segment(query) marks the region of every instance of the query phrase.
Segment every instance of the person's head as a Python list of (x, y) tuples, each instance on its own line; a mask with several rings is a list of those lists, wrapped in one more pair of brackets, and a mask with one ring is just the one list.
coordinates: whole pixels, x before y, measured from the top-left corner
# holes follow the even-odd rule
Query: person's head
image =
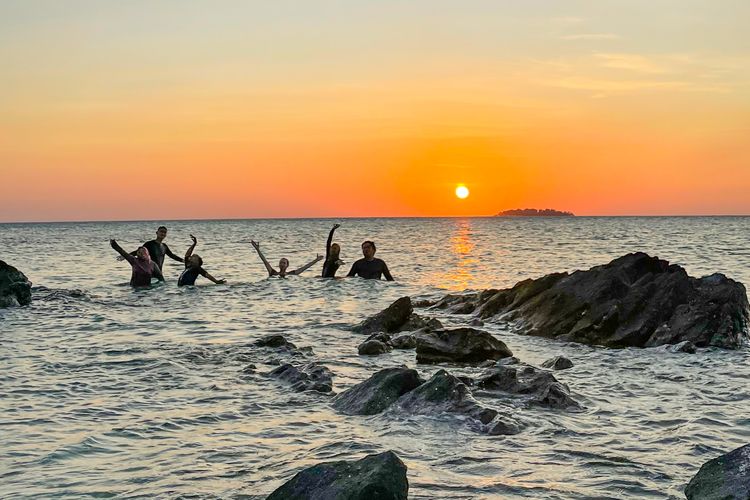
[(289, 265), (289, 261), (285, 258), (281, 258), (279, 262), (279, 269), (282, 274), (285, 273), (285, 272)]
[(363, 254), (366, 259), (371, 259), (374, 257), (376, 250), (376, 246), (374, 242), (370, 241), (366, 241), (361, 244)]
[(198, 255), (196, 254), (192, 254), (194, 255), (191, 255), (188, 261), (188, 266), (192, 268), (195, 268), (202, 267), (203, 263), (203, 262), (202, 258)]
[(335, 261), (339, 259), (340, 253), (340, 248), (339, 244), (335, 243), (334, 243), (330, 246), (330, 250), (329, 259)]
[(150, 258), (150, 254), (147, 248), (142, 246), (137, 249), (136, 253), (136, 257), (142, 260), (148, 261), (152, 260)]
[(166, 238), (167, 234), (167, 228), (164, 226), (160, 226), (157, 230), (156, 232), (157, 240), (161, 241)]

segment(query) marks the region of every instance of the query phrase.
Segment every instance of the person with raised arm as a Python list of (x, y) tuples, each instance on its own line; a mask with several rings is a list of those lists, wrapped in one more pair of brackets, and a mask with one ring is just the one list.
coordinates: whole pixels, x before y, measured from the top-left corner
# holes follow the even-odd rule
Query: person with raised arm
[(121, 257), (131, 265), (132, 271), (130, 285), (134, 287), (150, 286), (152, 278), (156, 278), (160, 281), (164, 281), (164, 278), (159, 267), (155, 262), (151, 260), (149, 252), (147, 248), (143, 246), (139, 247), (135, 252), (135, 256), (125, 252), (115, 240), (111, 238), (110, 244), (113, 249), (119, 253)]
[(193, 235), (189, 235), (192, 240), (192, 244), (188, 249), (184, 257), (185, 269), (181, 274), (178, 280), (178, 287), (194, 285), (196, 280), (199, 275), (205, 277), (214, 283), (218, 284), (222, 284), (226, 282), (225, 280), (218, 280), (215, 278), (202, 267), (203, 261), (201, 257), (193, 252), (197, 244), (197, 240)]
[(276, 276), (283, 277), (290, 275), (299, 275), (314, 265), (314, 264), (323, 259), (322, 255), (317, 255), (316, 258), (307, 264), (297, 269), (291, 271), (287, 271), (290, 262), (285, 258), (281, 258), (279, 262), (279, 269), (278, 271), (272, 267), (260, 249), (260, 244), (252, 239), (251, 243), (257, 252), (263, 263), (270, 277)]
[(335, 230), (340, 227), (340, 224), (334, 224), (329, 234), (326, 245), (326, 251), (322, 274), (322, 278), (334, 278), (339, 267), (345, 263), (340, 260), (340, 246), (336, 243), (332, 243)]
[[(156, 239), (148, 241), (141, 246), (145, 247), (148, 250), (152, 260), (157, 264), (160, 270), (162, 270), (165, 257), (165, 255), (179, 262), (183, 262), (183, 259), (173, 253), (164, 241), (167, 235), (167, 228), (164, 226), (160, 226), (156, 232)], [(130, 253), (130, 255), (136, 255), (137, 250)]]

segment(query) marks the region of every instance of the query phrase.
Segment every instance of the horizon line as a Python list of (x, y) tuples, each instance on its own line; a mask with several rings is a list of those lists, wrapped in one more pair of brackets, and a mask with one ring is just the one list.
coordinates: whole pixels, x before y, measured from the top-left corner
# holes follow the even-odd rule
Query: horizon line
[(566, 219), (585, 218), (684, 218), (694, 217), (713, 218), (724, 217), (729, 218), (750, 217), (750, 214), (622, 214), (616, 215), (599, 214), (593, 215), (554, 216), (492, 215), (440, 216), (344, 216), (340, 217), (330, 216), (308, 217), (295, 216), (275, 217), (251, 217), (201, 218), (131, 219), (82, 219), (60, 220), (38, 220), (4, 221), (0, 220), (0, 224), (54, 224), (77, 223), (121, 223), (144, 222), (178, 222), (199, 221), (203, 222), (269, 220), (342, 220), (365, 219), (469, 219), (480, 218), (503, 219), (530, 218), (534, 219), (541, 218)]

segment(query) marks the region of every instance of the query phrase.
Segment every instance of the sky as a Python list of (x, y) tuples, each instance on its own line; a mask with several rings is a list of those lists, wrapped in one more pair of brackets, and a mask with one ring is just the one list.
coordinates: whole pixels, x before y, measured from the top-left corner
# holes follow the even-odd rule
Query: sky
[[(552, 208), (587, 215), (750, 214), (750, 5), (747, 0), (453, 1), (431, 0), (201, 1), (179, 0), (82, 1), (0, 0), (0, 221), (113, 220), (276, 217), (481, 216), (512, 208)], [(453, 192), (460, 183), (470, 188), (469, 198), (459, 200)]]

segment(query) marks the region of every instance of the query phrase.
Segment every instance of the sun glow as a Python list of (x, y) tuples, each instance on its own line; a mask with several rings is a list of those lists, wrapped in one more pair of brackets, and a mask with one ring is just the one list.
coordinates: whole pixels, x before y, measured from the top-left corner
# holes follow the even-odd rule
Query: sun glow
[(456, 196), (460, 199), (464, 199), (468, 197), (469, 195), (469, 190), (466, 186), (462, 185), (458, 185), (456, 188), (455, 192)]

